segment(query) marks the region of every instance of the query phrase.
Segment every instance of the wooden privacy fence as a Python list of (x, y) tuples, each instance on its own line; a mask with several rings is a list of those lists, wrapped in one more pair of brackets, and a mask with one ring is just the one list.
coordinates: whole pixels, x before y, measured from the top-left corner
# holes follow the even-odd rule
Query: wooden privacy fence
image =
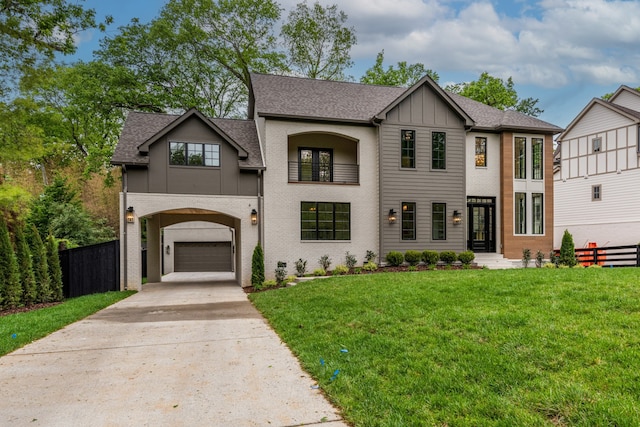
[(63, 293), (65, 298), (71, 298), (96, 293), (100, 293), (119, 290), (120, 272), (120, 261), (119, 240), (107, 242), (78, 248), (64, 250), (59, 252), (63, 283)]
[[(575, 252), (578, 262), (585, 266), (596, 264), (605, 267), (640, 267), (640, 244), (638, 245), (615, 246), (601, 247), (577, 248)], [(555, 252), (559, 255), (559, 250)]]

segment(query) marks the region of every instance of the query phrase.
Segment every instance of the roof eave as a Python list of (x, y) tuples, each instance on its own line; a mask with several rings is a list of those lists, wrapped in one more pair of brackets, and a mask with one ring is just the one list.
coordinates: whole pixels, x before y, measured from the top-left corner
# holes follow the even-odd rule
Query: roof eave
[(332, 117), (312, 116), (296, 115), (277, 113), (259, 112), (256, 114), (260, 117), (285, 120), (305, 121), (328, 122), (337, 122), (344, 123), (361, 124), (370, 125), (372, 120), (368, 119), (359, 119), (337, 118)]

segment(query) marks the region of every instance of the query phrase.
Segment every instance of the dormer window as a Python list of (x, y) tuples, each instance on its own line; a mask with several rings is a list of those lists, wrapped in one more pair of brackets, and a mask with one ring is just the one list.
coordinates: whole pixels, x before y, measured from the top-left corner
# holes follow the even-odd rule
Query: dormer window
[(593, 153), (600, 152), (601, 150), (602, 139), (599, 137), (597, 138), (593, 138), (592, 141), (592, 151)]
[(195, 166), (220, 167), (220, 144), (197, 143), (175, 142), (170, 142), (170, 157), (169, 161), (170, 165)]

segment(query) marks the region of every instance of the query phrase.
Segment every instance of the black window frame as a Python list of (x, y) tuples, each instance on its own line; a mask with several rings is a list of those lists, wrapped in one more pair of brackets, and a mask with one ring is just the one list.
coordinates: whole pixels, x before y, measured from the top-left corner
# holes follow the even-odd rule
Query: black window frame
[(403, 129), (401, 132), (401, 158), (400, 167), (403, 169), (415, 169), (416, 165), (416, 157), (415, 140), (416, 130), (407, 130)]
[[(328, 148), (308, 147), (298, 147), (298, 181), (303, 182), (333, 182), (333, 171), (334, 167), (333, 160), (334, 156), (333, 149)], [(311, 151), (311, 173), (308, 179), (304, 169), (304, 163), (302, 157), (304, 151)], [(328, 170), (325, 170), (321, 161), (323, 151), (329, 153), (329, 161)], [(322, 175), (324, 171), (328, 174), (328, 178)]]
[[(431, 152), (432, 156), (431, 163), (431, 170), (446, 170), (446, 132), (438, 131), (432, 131), (432, 135)], [(442, 135), (442, 141), (438, 141), (440, 139), (435, 137)]]
[(535, 138), (531, 138), (532, 166), (532, 180), (544, 180), (544, 171), (543, 167), (544, 161), (544, 138)]
[(416, 202), (401, 202), (401, 240), (416, 240), (416, 218), (417, 214), (416, 209)]
[(514, 235), (527, 235), (527, 192), (515, 192), (514, 199)]
[[(487, 167), (487, 155), (486, 157), (487, 149), (487, 137), (480, 137), (476, 136), (475, 139), (475, 159), (474, 157), (476, 167)], [(480, 157), (482, 160), (480, 165), (478, 161)], [(479, 151), (479, 147), (481, 148)]]
[[(350, 203), (332, 202), (318, 202), (302, 201), (300, 205), (300, 238), (304, 241), (346, 241), (351, 240), (351, 214)], [(341, 224), (346, 224), (346, 228), (336, 227)], [(341, 210), (337, 208), (346, 208), (346, 210)], [(346, 214), (346, 222), (343, 216)], [(327, 209), (330, 205), (331, 209)]]
[(514, 149), (513, 153), (514, 169), (514, 179), (526, 179), (527, 175), (526, 171), (527, 167), (527, 137), (514, 137)]
[[(544, 208), (544, 193), (531, 193), (532, 219), (532, 234), (536, 235), (540, 235), (544, 234), (544, 219), (545, 215)], [(539, 198), (540, 202), (540, 206), (538, 208), (536, 205), (536, 198)], [(537, 213), (540, 213), (539, 218), (537, 218)]]
[[(220, 167), (221, 163), (221, 153), (220, 144), (216, 143), (196, 142), (174, 141), (169, 141), (169, 165), (174, 166), (205, 167)], [(194, 151), (191, 147), (194, 148), (201, 145), (200, 150), (195, 150), (196, 151), (200, 151), (200, 162), (191, 162), (191, 156)], [(217, 155), (212, 155), (213, 164), (207, 164), (207, 147), (218, 147), (211, 152)], [(176, 156), (180, 151), (182, 154), (181, 162), (177, 162), (176, 160), (181, 158)], [(179, 145), (183, 145), (182, 149), (173, 148)]]
[[(432, 202), (432, 210), (431, 214), (432, 218), (432, 233), (431, 237), (433, 241), (447, 241), (447, 207), (446, 203), (438, 202)], [(440, 232), (437, 236), (436, 231)], [(441, 229), (437, 226), (441, 225)]]

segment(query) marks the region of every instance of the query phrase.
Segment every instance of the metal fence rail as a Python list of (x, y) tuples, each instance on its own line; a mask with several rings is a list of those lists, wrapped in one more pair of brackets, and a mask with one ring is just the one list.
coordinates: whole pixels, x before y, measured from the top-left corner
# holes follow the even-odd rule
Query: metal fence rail
[[(626, 245), (624, 246), (613, 246), (585, 248), (576, 248), (575, 252), (578, 262), (585, 266), (596, 264), (605, 267), (640, 267), (640, 245)], [(555, 252), (559, 254), (559, 250)]]

